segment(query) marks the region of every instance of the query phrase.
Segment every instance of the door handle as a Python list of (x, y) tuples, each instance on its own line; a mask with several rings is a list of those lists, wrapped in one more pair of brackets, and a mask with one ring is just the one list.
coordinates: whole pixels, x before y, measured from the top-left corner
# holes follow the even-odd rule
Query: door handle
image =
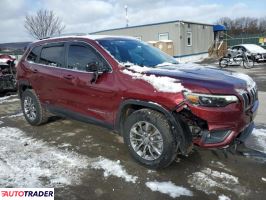
[(64, 75), (63, 77), (68, 80), (70, 80), (74, 79), (74, 76), (73, 76), (69, 74), (68, 75)]

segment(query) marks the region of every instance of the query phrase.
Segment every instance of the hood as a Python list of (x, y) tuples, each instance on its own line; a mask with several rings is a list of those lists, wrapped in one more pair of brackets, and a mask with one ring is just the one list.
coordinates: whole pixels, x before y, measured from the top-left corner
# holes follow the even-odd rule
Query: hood
[(260, 46), (253, 44), (244, 44), (241, 46), (243, 46), (249, 51), (252, 53), (256, 53), (265, 54), (266, 53), (266, 49), (265, 49)]
[(255, 82), (247, 75), (244, 74), (221, 70), (212, 66), (202, 66), (190, 63), (192, 64), (180, 64), (155, 68), (146, 71), (147, 74), (153, 74), (157, 76), (165, 76), (177, 79), (187, 88), (195, 92), (202, 92), (202, 89), (208, 90), (211, 93), (215, 93), (234, 92), (238, 90), (238, 89), (245, 90), (248, 88), (251, 88), (255, 86)]

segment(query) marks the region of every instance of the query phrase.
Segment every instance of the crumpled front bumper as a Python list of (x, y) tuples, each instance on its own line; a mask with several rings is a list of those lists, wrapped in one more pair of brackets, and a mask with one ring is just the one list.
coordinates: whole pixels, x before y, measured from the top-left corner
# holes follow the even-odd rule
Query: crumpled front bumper
[(202, 119), (206, 120), (208, 124), (209, 129), (202, 132), (202, 136), (192, 141), (194, 144), (204, 148), (222, 148), (227, 146), (234, 142), (236, 139), (242, 142), (251, 134), (254, 128), (254, 123), (253, 121), (257, 113), (259, 102), (257, 99), (249, 110), (244, 111), (236, 105), (232, 105), (227, 108), (224, 108), (223, 111), (210, 108), (197, 108), (191, 109), (194, 114)]

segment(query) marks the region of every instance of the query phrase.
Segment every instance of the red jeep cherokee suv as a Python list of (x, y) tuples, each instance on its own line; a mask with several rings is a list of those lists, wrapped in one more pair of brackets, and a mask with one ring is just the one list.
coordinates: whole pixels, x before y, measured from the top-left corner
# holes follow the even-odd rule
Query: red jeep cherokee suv
[(44, 39), (31, 44), (18, 64), (17, 69), (17, 81), (22, 108), (26, 120), (32, 125), (40, 125), (47, 121), (48, 112), (58, 115), (100, 125), (115, 130), (121, 134), (132, 156), (139, 162), (149, 167), (156, 168), (166, 167), (173, 161), (178, 153), (187, 154), (192, 144), (205, 148), (219, 148), (226, 147), (236, 140), (242, 141), (252, 132), (254, 125), (253, 121), (258, 107), (258, 96), (255, 82), (248, 75), (222, 71), (212, 67), (203, 67), (193, 64), (179, 64), (176, 60), (153, 47), (145, 43), (129, 37), (99, 36), (86, 35), (88, 36), (68, 36)]

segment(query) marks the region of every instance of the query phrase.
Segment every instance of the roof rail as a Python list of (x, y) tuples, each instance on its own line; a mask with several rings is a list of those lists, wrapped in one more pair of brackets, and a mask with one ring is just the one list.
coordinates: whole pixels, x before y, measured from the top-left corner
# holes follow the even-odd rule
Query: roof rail
[(44, 37), (39, 40), (42, 40), (52, 38), (58, 37), (69, 36), (80, 36), (89, 35), (89, 33), (64, 33), (66, 34), (61, 34), (45, 37)]

